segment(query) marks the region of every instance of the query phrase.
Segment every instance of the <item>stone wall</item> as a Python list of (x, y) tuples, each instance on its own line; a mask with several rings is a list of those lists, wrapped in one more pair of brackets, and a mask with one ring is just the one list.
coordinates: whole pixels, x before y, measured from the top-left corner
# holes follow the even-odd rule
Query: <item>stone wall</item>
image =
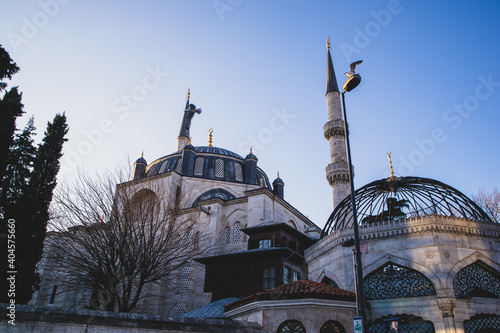
[[(60, 333), (97, 332), (101, 333), (138, 332), (169, 332), (173, 333), (188, 332), (204, 332), (231, 333), (235, 332), (252, 333), (263, 332), (259, 324), (227, 319), (168, 318), (141, 314), (111, 313), (100, 311), (78, 311), (66, 309), (46, 307), (36, 307), (21, 305), (17, 305), (15, 315), (15, 325), (11, 325), (5, 320), (1, 320), (0, 331), (5, 332), (18, 332), (27, 333), (31, 332)], [(0, 304), (0, 314), (2, 318), (7, 318), (7, 304)]]

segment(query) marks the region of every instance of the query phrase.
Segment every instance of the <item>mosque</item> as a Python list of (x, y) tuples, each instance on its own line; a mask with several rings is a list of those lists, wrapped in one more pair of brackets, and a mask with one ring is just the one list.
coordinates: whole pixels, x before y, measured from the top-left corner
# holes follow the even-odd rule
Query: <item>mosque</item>
[[(163, 300), (154, 306), (154, 314), (169, 317), (210, 319), (217, 318), (257, 324), (261, 332), (351, 332), (356, 311), (355, 279), (352, 243), (354, 231), (344, 127), (339, 89), (328, 46), (326, 91), (327, 113), (324, 135), (329, 144), (331, 163), (326, 166), (326, 178), (332, 188), (334, 209), (324, 228), (320, 229), (316, 224), (286, 201), (284, 180), (278, 176), (271, 182), (268, 176), (258, 165), (258, 158), (251, 151), (244, 157), (226, 149), (213, 146), (211, 138), (207, 146), (191, 146), (189, 129), (201, 110), (187, 100), (178, 140), (177, 151), (148, 163), (142, 156), (135, 162), (131, 181), (120, 185), (153, 188), (159, 182), (166, 184), (182, 196), (186, 205), (182, 207), (180, 217), (206, 227), (217, 248), (210, 255), (201, 256), (178, 271), (175, 291), (162, 290)], [(373, 181), (355, 191), (367, 315), (365, 332), (500, 332), (500, 227), (474, 202), (452, 187), (433, 179), (416, 177), (398, 177), (392, 172), (388, 178)], [(33, 297), (32, 305), (70, 307), (79, 306), (74, 299), (53, 293), (54, 280), (47, 270), (42, 276), (41, 290)]]

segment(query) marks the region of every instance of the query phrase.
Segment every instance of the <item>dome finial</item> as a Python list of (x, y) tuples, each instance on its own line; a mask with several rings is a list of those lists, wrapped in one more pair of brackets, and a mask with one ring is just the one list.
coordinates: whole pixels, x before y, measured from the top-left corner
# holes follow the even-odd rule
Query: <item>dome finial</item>
[(188, 86), (187, 98), (185, 110), (187, 110), (189, 106), (190, 96), (190, 89)]
[(327, 36), (326, 41), (327, 50), (330, 50), (330, 36)]
[(212, 138), (213, 128), (210, 128), (208, 132), (209, 132), (209, 140), (208, 147), (213, 147), (212, 144)]
[(390, 165), (390, 169), (391, 175), (389, 179), (387, 180), (393, 181), (391, 180), (396, 180), (397, 178), (394, 174), (392, 162), (391, 156), (391, 152), (390, 152), (388, 153), (387, 153)]
[(248, 154), (253, 154), (252, 149), (252, 145), (250, 148), (250, 153)]
[(277, 178), (279, 178), (279, 171), (277, 171)]
[(141, 154), (141, 158), (144, 158), (144, 149)]

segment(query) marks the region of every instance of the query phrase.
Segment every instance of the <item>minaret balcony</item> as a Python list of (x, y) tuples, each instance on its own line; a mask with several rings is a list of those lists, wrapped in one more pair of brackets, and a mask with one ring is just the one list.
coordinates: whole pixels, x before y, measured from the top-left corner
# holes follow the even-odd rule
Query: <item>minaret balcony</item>
[(349, 182), (349, 178), (348, 165), (346, 161), (337, 161), (339, 162), (330, 163), (326, 168), (326, 177), (330, 185), (332, 186), (339, 183), (347, 183)]
[(327, 140), (329, 140), (331, 136), (336, 137), (345, 137), (344, 125), (344, 121), (341, 119), (337, 119), (327, 122), (324, 126), (324, 135)]

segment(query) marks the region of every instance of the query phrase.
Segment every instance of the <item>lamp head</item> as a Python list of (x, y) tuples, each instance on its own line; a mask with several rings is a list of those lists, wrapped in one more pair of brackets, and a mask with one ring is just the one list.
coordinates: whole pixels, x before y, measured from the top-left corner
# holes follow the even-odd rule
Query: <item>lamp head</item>
[(349, 92), (358, 86), (361, 81), (361, 77), (359, 74), (355, 73), (351, 75), (350, 75), (344, 85), (343, 88), (344, 91)]

